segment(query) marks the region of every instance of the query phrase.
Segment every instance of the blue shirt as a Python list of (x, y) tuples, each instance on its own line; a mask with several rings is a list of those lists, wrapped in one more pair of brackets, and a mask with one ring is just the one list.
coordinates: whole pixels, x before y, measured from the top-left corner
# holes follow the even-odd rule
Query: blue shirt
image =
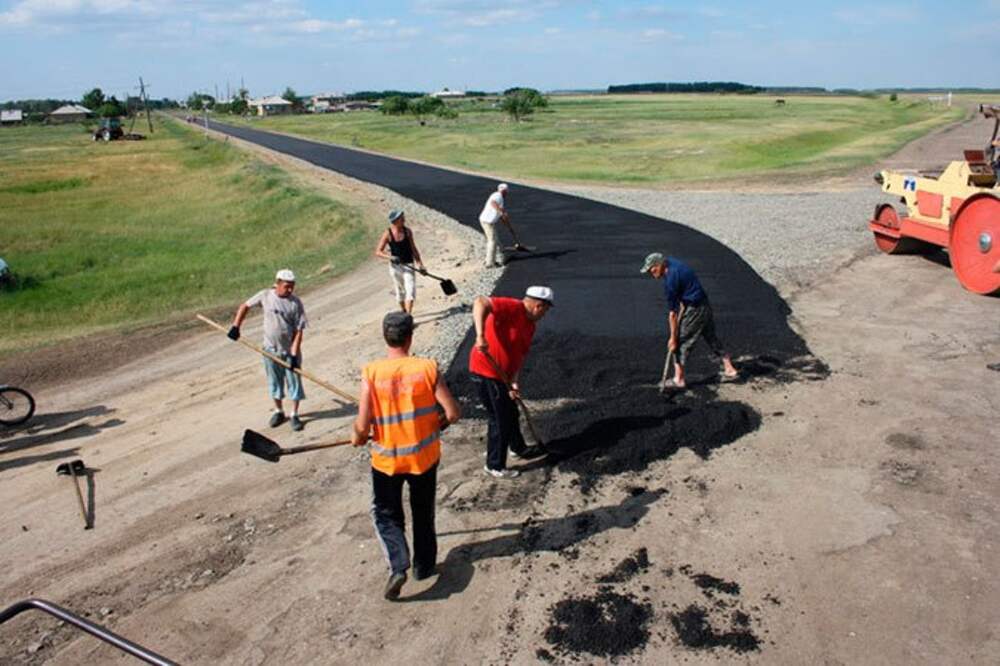
[(688, 265), (673, 257), (667, 257), (668, 270), (664, 282), (664, 291), (667, 301), (669, 311), (673, 312), (678, 311), (681, 303), (688, 305), (699, 305), (706, 299), (706, 295), (695, 273)]

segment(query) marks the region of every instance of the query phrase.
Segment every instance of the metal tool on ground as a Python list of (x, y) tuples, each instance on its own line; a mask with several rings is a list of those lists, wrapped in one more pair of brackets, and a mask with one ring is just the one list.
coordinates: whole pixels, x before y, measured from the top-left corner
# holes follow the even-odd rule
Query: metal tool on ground
[(673, 350), (669, 350), (665, 362), (659, 386), (659, 392), (662, 394), (666, 393), (666, 387), (671, 367), (675, 359), (675, 354)]
[(445, 295), (455, 295), (458, 291), (452, 280), (434, 275), (430, 273), (425, 269), (420, 269), (407, 265), (409, 267), (422, 275), (429, 277), (438, 281), (442, 290)]
[[(530, 432), (537, 445), (543, 449), (546, 449), (546, 444), (539, 436), (535, 428), (529, 411), (525, 403), (520, 398), (516, 398), (515, 401), (522, 413), (528, 426)], [(509, 390), (513, 390), (510, 379), (493, 357), (488, 350), (481, 349), (482, 353)]]
[(244, 434), (241, 447), (241, 451), (270, 462), (278, 462), (281, 456), (347, 445), (352, 444), (350, 439), (324, 443), (311, 444), (295, 447), (283, 448), (274, 441), (255, 431), (247, 429)]
[(77, 459), (66, 463), (62, 463), (58, 465), (56, 471), (57, 475), (63, 475), (72, 476), (80, 510), (84, 523), (84, 529), (90, 529), (92, 526), (88, 517), (81, 490), (79, 484), (79, 476), (86, 476), (86, 467), (81, 459)]
[[(315, 383), (332, 392), (340, 397), (354, 403), (358, 403), (358, 398), (299, 368), (292, 368), (291, 365), (279, 357), (266, 351), (259, 347), (240, 338), (237, 342), (254, 351), (268, 358), (286, 368)], [(196, 318), (224, 333), (229, 333), (227, 329), (216, 322), (200, 314), (196, 315)]]

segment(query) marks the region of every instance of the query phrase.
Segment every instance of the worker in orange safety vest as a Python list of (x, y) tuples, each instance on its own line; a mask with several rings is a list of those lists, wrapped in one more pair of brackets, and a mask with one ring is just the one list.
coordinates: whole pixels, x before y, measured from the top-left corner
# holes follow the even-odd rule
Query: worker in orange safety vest
[(410, 567), (410, 555), (405, 535), (405, 520), (402, 502), (403, 483), (408, 483), (413, 527), (413, 563), (415, 580), (422, 580), (434, 574), (437, 554), (435, 523), (436, 474), (440, 455), (440, 430), (460, 419), (460, 408), (438, 371), (435, 360), (409, 356), (414, 326), (412, 315), (404, 312), (391, 312), (383, 318), (383, 336), (388, 347), (386, 358), (369, 363), (363, 367), (358, 414), (355, 420), (352, 442), (356, 447), (364, 444), (371, 434), (371, 454), (373, 499), (371, 511), (375, 529), (389, 565), (390, 575), (382, 594), (391, 601), (398, 598)]

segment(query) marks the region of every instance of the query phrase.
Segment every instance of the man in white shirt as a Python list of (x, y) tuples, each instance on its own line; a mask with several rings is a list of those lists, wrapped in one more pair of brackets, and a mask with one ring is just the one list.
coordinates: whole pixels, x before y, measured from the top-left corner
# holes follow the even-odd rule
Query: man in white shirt
[(504, 257), (502, 249), (497, 242), (496, 224), (500, 221), (506, 219), (507, 213), (505, 199), (508, 189), (507, 183), (502, 183), (497, 186), (497, 190), (490, 195), (479, 217), (479, 221), (482, 227), (486, 240), (486, 246), (484, 264), (487, 268), (504, 266)]

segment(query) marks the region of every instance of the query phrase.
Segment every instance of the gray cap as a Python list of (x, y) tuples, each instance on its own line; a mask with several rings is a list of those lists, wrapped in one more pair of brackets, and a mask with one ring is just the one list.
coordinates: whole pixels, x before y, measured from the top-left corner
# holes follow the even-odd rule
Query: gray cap
[(645, 259), (642, 267), (639, 273), (646, 273), (654, 266), (664, 264), (666, 260), (663, 254), (658, 252), (652, 252)]
[(408, 313), (400, 311), (394, 311), (386, 314), (382, 322), (383, 334), (386, 337), (404, 338), (412, 333), (414, 329), (414, 324), (413, 317)]
[(404, 212), (400, 210), (393, 210), (389, 213), (388, 218), (390, 223), (394, 222), (400, 218), (404, 216)]

